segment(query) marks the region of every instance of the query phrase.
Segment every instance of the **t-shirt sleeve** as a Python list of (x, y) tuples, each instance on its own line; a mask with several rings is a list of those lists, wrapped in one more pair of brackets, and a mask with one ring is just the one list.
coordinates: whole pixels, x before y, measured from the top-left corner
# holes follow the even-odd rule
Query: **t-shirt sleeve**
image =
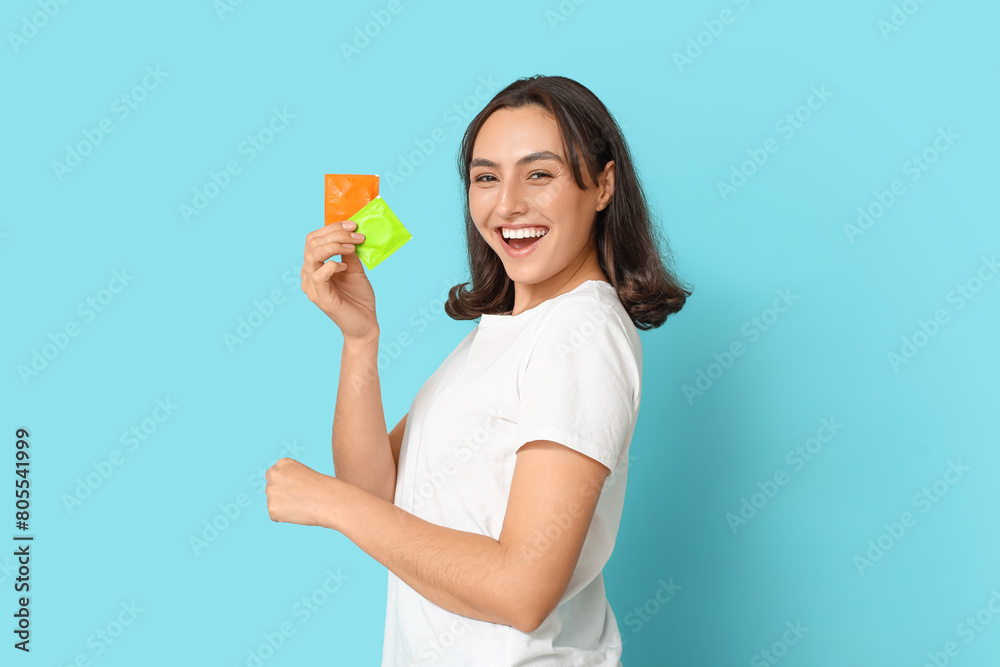
[(537, 440), (550, 440), (580, 452), (604, 464), (613, 474), (627, 453), (628, 442), (637, 417), (641, 380), (641, 363), (618, 313), (611, 306), (585, 299), (574, 299), (558, 305), (543, 323), (518, 377), (520, 405), (518, 416), (518, 440), (521, 444)]

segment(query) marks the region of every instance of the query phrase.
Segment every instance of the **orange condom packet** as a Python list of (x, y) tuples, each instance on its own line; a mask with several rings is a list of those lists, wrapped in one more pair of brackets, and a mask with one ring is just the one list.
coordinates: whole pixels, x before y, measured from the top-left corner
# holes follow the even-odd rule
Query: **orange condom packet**
[(346, 220), (375, 198), (378, 194), (378, 175), (325, 174), (325, 225)]
[(364, 234), (366, 239), (355, 246), (355, 252), (368, 269), (372, 269), (396, 251), (412, 238), (411, 235), (381, 197), (377, 196), (349, 218), (357, 223), (357, 232)]

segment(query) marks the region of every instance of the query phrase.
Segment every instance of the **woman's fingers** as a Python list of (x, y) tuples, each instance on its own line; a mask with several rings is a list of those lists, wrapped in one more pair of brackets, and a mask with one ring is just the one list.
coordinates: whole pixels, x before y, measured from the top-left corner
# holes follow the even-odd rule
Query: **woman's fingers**
[(339, 255), (353, 252), (355, 248), (355, 244), (348, 239), (336, 241), (332, 240), (314, 247), (312, 252), (315, 259), (322, 262), (335, 255)]
[[(351, 221), (333, 222), (307, 234), (302, 272), (303, 281), (311, 273), (319, 268), (326, 260), (335, 255), (340, 255), (346, 252), (353, 252), (353, 246), (361, 241), (352, 237), (352, 230), (356, 224)], [(346, 224), (352, 229), (344, 229)]]
[(352, 250), (351, 252), (341, 255), (341, 262), (347, 266), (345, 270), (353, 272), (360, 270), (363, 274), (362, 264), (360, 259), (356, 253)]
[(339, 295), (330, 283), (330, 280), (334, 274), (345, 270), (344, 264), (334, 261), (330, 261), (323, 264), (303, 279), (303, 290), (312, 301), (322, 308), (328, 307), (335, 304), (339, 301)]
[(315, 271), (313, 273), (311, 277), (312, 281), (315, 285), (322, 285), (328, 282), (331, 277), (337, 272), (343, 270), (343, 266), (342, 263), (334, 261), (328, 261)]

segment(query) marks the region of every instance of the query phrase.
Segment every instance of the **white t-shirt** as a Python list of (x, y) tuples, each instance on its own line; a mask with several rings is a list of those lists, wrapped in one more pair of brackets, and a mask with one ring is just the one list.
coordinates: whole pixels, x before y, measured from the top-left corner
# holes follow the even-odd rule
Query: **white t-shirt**
[(602, 570), (613, 550), (622, 513), (627, 475), (628, 453), (640, 404), (642, 355), (638, 333), (609, 282), (592, 280), (516, 315), (482, 315), (479, 322), (418, 391), (409, 413), (401, 445), (394, 504), (430, 522), (499, 539), (519, 447), (532, 440), (549, 440), (568, 446), (606, 465), (613, 472), (606, 478), (580, 558), (560, 603), (536, 631), (526, 634), (515, 628), (456, 615), (425, 599), (390, 571), (382, 667), (412, 667), (418, 665), (509, 667), (513, 665), (619, 667), (622, 645), (618, 625), (605, 593)]

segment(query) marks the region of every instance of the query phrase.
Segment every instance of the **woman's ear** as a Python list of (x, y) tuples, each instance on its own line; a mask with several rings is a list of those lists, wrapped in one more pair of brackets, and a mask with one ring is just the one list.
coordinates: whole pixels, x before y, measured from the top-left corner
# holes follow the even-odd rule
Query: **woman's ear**
[(614, 193), (614, 185), (615, 165), (613, 160), (607, 163), (598, 180), (598, 191), (597, 211), (604, 210), (612, 198)]

